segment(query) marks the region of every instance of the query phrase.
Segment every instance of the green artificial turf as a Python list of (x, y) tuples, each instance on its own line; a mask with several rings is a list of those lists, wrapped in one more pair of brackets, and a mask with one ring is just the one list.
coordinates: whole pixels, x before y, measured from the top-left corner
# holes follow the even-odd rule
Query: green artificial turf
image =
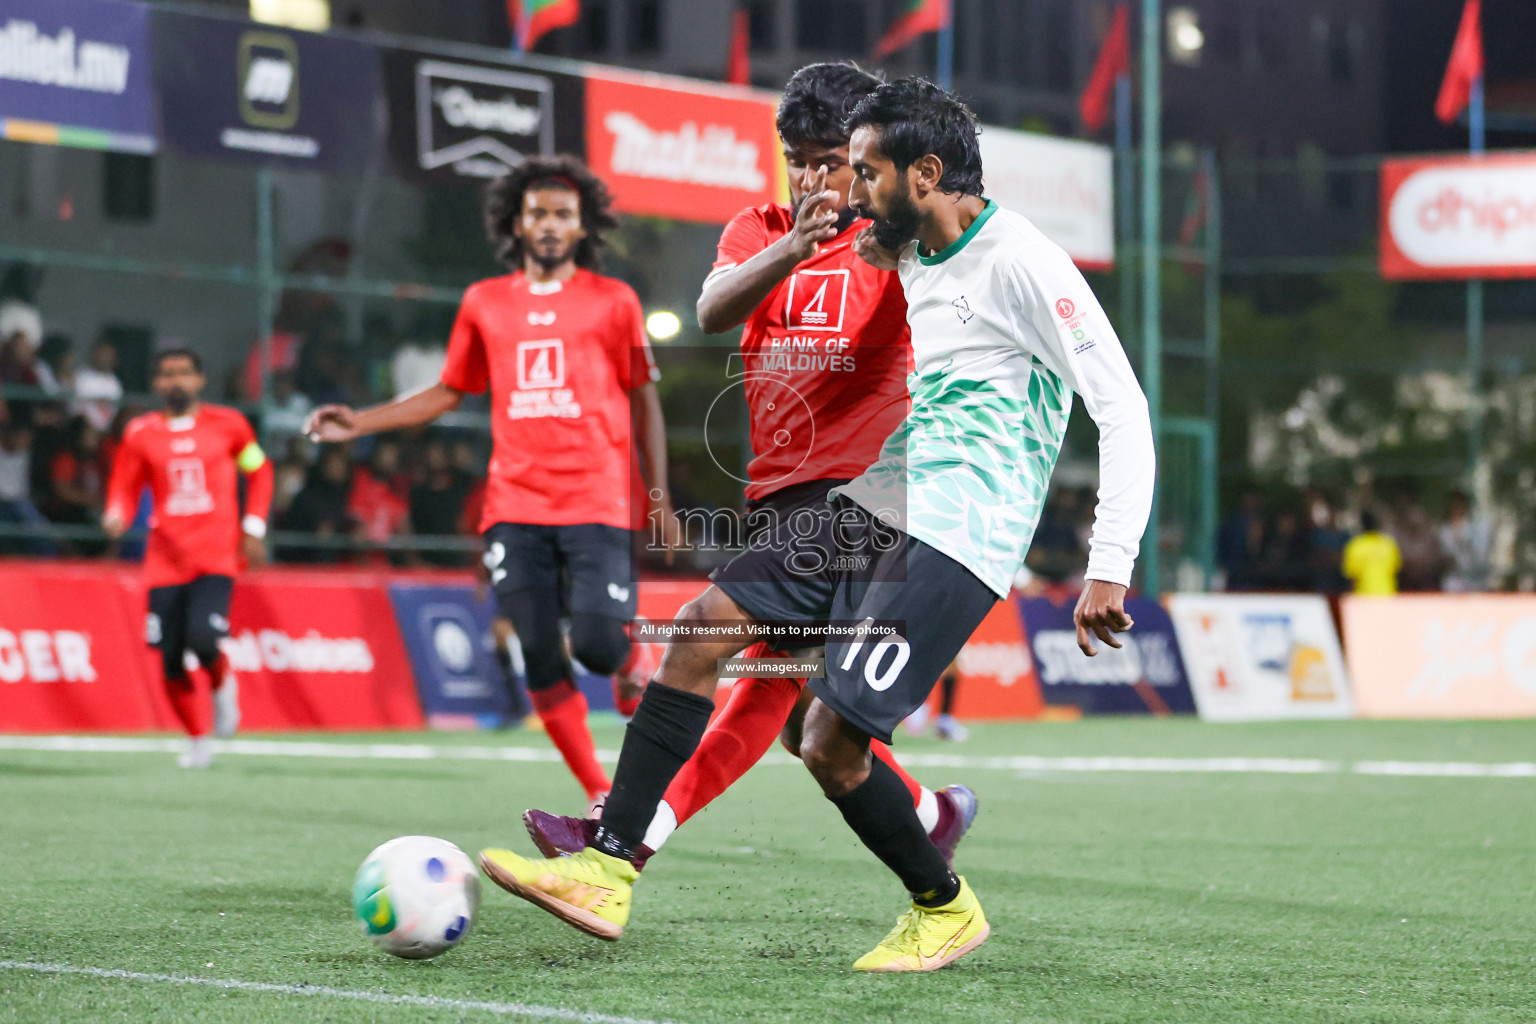
[[(1029, 772), (959, 766), (918, 772), (934, 785), (963, 780), (979, 793), (983, 812), (957, 859), (993, 922), (991, 942), (953, 967), (932, 975), (856, 976), (847, 967), (891, 926), (903, 903), (897, 883), (855, 840), (798, 766), (763, 765), (677, 835), (644, 875), (629, 930), (616, 945), (591, 940), (488, 884), (475, 930), (462, 946), (434, 962), (398, 962), (374, 950), (351, 919), (347, 892), (357, 864), (374, 845), (402, 833), (438, 834), (473, 852), (493, 843), (531, 851), (516, 815), (527, 805), (576, 811), (581, 794), (556, 763), (226, 755), (207, 773), (180, 772), (166, 753), (70, 753), (0, 750), (0, 960), (536, 1006), (695, 1024), (729, 1021), (1110, 1022), (1529, 1022), (1536, 1018), (1536, 778), (1432, 778), (1326, 774)], [(897, 749), (925, 754), (1174, 757), (1244, 756), (1368, 760), (1508, 762), (1536, 760), (1536, 723), (1287, 723), (1218, 727), (1189, 720), (1111, 720), (982, 727), (965, 746), (905, 741)], [(518, 1019), (507, 1010), (389, 1005), (338, 998), (0, 968), (0, 1020), (435, 1021)], [(293, 739), (548, 748), (540, 734), (518, 733)], [(617, 748), (617, 725), (597, 727), (599, 746)]]

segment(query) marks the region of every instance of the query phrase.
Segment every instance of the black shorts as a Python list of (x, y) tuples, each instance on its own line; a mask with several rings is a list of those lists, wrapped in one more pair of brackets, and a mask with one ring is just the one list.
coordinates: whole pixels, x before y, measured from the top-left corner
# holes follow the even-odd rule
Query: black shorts
[(586, 524), (555, 526), (499, 522), (484, 532), (485, 562), (498, 597), (526, 590), (558, 593), (562, 615), (577, 613), (601, 615), (628, 621), (634, 617), (637, 607), (636, 570), (633, 553), (634, 531), (602, 524)]
[(210, 656), (216, 651), (218, 641), (228, 635), (233, 578), (221, 575), (209, 575), (196, 578), (184, 584), (149, 589), (146, 640), (152, 646), (162, 650), (167, 667), (179, 665), (188, 648)]
[(926, 700), (940, 676), (999, 597), (965, 566), (929, 545), (879, 521), (853, 502), (841, 498), (819, 506), (801, 506), (712, 576), (714, 583), (757, 621), (776, 626), (826, 629), (826, 675), (808, 683), (818, 697), (861, 731), (890, 744), (895, 727)]

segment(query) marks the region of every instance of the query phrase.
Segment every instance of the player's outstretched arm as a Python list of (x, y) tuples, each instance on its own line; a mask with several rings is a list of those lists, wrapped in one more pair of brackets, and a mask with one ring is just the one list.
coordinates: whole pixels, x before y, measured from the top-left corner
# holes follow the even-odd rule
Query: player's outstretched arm
[(306, 421), (305, 432), (314, 441), (325, 443), (341, 443), (372, 434), (396, 430), (427, 423), (459, 406), (465, 393), (438, 381), (415, 392), (363, 410), (356, 410), (344, 405), (325, 405), (314, 410)]
[(838, 214), (833, 205), (839, 193), (825, 188), (826, 169), (823, 165), (818, 171), (808, 192), (800, 204), (792, 230), (743, 263), (715, 271), (706, 278), (696, 309), (699, 325), (708, 334), (721, 333), (744, 323), (772, 290), (802, 262), (815, 253), (818, 245), (836, 237)]

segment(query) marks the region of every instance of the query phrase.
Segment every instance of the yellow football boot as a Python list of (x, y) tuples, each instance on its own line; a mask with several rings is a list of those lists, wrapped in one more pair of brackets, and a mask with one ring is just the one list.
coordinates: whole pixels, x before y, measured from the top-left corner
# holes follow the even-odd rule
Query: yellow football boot
[(639, 874), (631, 863), (588, 848), (572, 855), (542, 860), (531, 860), (504, 849), (486, 849), (479, 853), (480, 866), (489, 878), (502, 888), (539, 906), (587, 934), (609, 941), (618, 940), (630, 914), (631, 889)]
[(872, 972), (932, 971), (944, 967), (980, 946), (989, 937), (990, 929), (978, 899), (962, 877), (960, 892), (952, 902), (936, 908), (925, 908), (914, 903), (876, 948), (855, 962), (853, 969)]

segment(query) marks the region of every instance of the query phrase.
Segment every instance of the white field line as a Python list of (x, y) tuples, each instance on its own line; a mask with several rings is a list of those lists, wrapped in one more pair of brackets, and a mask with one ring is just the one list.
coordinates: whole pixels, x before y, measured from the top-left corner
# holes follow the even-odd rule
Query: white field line
[(588, 1024), (665, 1024), (665, 1022), (529, 1004), (466, 1000), (444, 997), (400, 994), (363, 990), (340, 989), (324, 986), (266, 983), (170, 974), (152, 973), (25, 961), (0, 961), (0, 970), (26, 971), (41, 974), (85, 976), (104, 979), (200, 986), (221, 989), (283, 995), (315, 996), (346, 1000), (462, 1011), (473, 1010), (497, 1015)]
[[(1536, 778), (1536, 762), (1491, 763), (1376, 761), (1345, 762), (1329, 760), (1252, 757), (1176, 758), (1152, 757), (1063, 757), (1011, 756), (991, 757), (930, 753), (902, 754), (901, 762), (908, 767), (1033, 772), (1094, 773), (1340, 774), (1347, 773), (1382, 776)], [(561, 757), (554, 749), (518, 747), (436, 746), (425, 744), (356, 744), (316, 741), (278, 741), (243, 739), (213, 742), (219, 754), (381, 760), (449, 760), (558, 763)], [(52, 736), (0, 736), (0, 750), (102, 753), (172, 753), (184, 750), (184, 740), (56, 735)], [(764, 756), (762, 763), (776, 766), (799, 765), (799, 760), (779, 751)], [(599, 761), (617, 762), (617, 751), (598, 750)]]

